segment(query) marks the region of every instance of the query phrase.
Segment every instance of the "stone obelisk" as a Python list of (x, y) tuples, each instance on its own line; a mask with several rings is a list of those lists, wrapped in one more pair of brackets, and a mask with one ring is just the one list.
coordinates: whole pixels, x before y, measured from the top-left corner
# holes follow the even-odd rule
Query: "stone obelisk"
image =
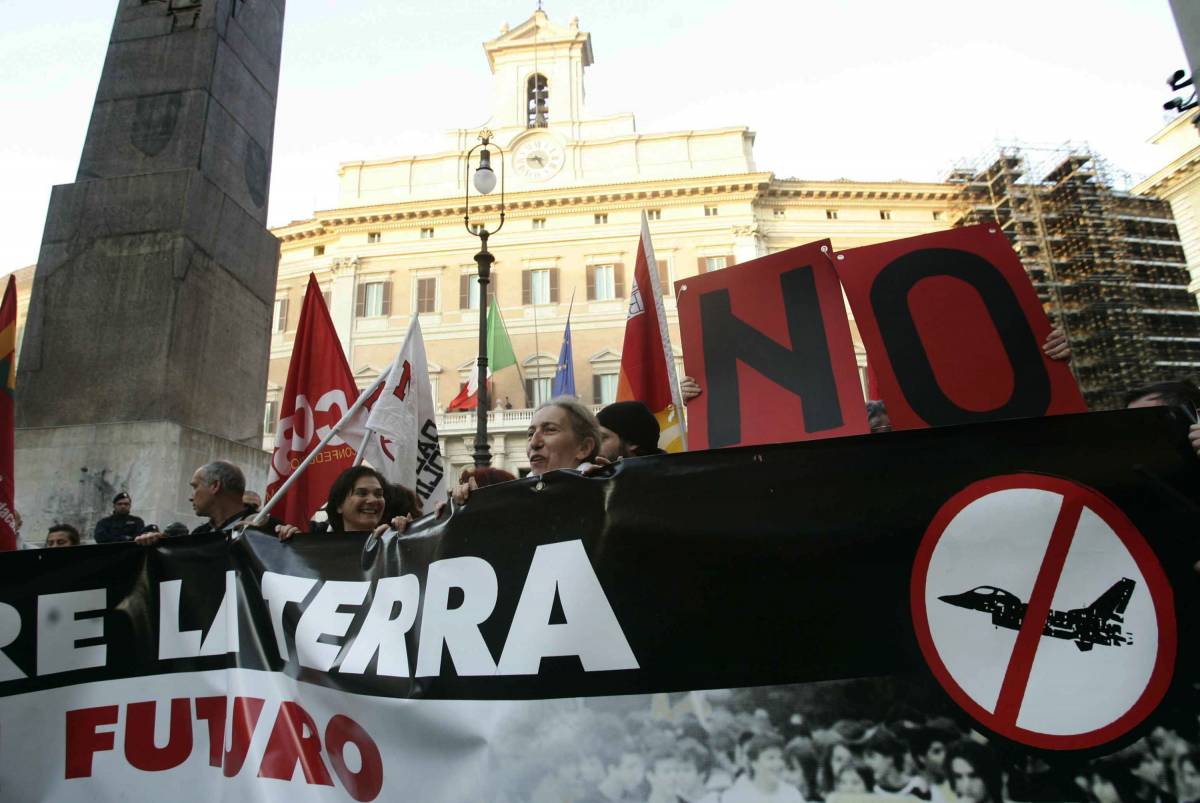
[(119, 490), (131, 492), (135, 514), (163, 527), (175, 520), (194, 523), (187, 484), (194, 467), (217, 457), (238, 462), (261, 491), (267, 461), (260, 444), (279, 242), (265, 229), (285, 0), (120, 0), (75, 183), (53, 188), (37, 265), (17, 376), (16, 506), (25, 518), (24, 536), (37, 540), (54, 520), (91, 528)]

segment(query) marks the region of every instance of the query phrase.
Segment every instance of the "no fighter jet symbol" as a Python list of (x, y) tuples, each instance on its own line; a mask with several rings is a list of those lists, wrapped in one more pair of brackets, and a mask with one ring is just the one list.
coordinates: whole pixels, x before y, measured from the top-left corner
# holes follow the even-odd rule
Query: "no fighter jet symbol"
[(1066, 479), (1018, 473), (976, 482), (951, 498), (936, 515), (922, 540), (914, 567), (911, 594), (914, 630), (928, 665), (951, 697), (986, 728), (1015, 741), (1044, 749), (1073, 750), (1094, 747), (1115, 740), (1145, 719), (1160, 703), (1171, 681), (1177, 647), (1172, 590), (1150, 546), (1119, 508), (1096, 491)]

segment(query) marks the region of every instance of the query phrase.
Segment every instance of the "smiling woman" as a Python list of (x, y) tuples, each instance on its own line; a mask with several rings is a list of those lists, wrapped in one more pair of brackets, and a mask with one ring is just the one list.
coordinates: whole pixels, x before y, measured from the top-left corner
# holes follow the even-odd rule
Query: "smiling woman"
[[(399, 485), (389, 485), (381, 474), (372, 468), (360, 465), (344, 470), (331, 485), (326, 503), (323, 508), (327, 518), (328, 526), (314, 524), (313, 532), (343, 533), (376, 531), (390, 528), (403, 532), (414, 517), (421, 514), (420, 502), (411, 490)], [(280, 540), (289, 540), (302, 531), (294, 525), (280, 525), (275, 530)]]
[(374, 469), (364, 466), (357, 466), (342, 472), (331, 486), (325, 509), (332, 532), (372, 531), (381, 521), (386, 505), (385, 481)]

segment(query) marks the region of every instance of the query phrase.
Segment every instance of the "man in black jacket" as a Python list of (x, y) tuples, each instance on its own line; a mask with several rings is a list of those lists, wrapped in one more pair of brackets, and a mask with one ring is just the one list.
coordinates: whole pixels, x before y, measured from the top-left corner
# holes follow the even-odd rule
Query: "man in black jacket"
[(133, 541), (142, 531), (145, 525), (143, 520), (139, 517), (130, 515), (131, 505), (131, 498), (128, 493), (123, 491), (112, 498), (113, 513), (97, 522), (94, 531), (94, 539), (96, 543), (116, 543)]

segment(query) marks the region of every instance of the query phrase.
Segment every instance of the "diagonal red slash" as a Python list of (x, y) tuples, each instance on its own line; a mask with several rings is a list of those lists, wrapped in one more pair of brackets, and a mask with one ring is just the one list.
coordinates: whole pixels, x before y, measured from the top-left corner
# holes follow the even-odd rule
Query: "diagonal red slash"
[(1083, 506), (1081, 500), (1066, 494), (1053, 529), (1046, 552), (1034, 584), (1022, 624), (1002, 683), (994, 713), (999, 722), (1015, 725), (1028, 684), (1034, 658), (1044, 630), (1055, 591), (1058, 586), (1069, 549), (1077, 529)]

